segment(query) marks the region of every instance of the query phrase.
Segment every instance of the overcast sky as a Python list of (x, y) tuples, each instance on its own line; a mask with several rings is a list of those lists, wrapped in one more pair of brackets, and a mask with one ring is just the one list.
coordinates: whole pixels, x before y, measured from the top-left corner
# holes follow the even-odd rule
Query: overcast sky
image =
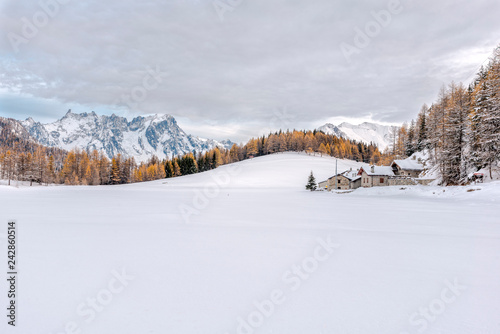
[(218, 139), (229, 138), (237, 142), (280, 128), (316, 128), (329, 121), (335, 123), (347, 120), (356, 123), (367, 120), (388, 123), (400, 123), (414, 117), (423, 104), (433, 102), (441, 85), (455, 82), (468, 82), (500, 41), (500, 1), (401, 0), (398, 6), (394, 1), (276, 0), (180, 0), (150, 1), (110, 0), (102, 1), (48, 0), (34, 1), (0, 0), (0, 116), (24, 119), (29, 116), (45, 123), (61, 118), (70, 107), (75, 112), (95, 111), (101, 114), (116, 114), (128, 117), (156, 113), (173, 115), (188, 133)]

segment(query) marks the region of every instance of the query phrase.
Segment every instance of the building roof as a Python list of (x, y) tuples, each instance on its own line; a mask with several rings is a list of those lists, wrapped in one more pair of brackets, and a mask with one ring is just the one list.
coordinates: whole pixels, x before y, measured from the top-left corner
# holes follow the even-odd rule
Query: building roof
[(367, 175), (372, 176), (394, 176), (394, 173), (391, 166), (370, 166), (370, 168), (361, 168), (358, 174), (359, 176), (364, 171)]
[(362, 177), (358, 175), (358, 171), (355, 171), (349, 170), (342, 173), (340, 174), (345, 177), (351, 181), (356, 181), (356, 180), (361, 178)]
[(358, 171), (348, 170), (344, 171), (346, 172), (339, 173), (327, 179), (330, 180), (335, 178), (335, 176), (342, 176), (351, 181), (355, 181), (361, 177), (359, 176), (358, 175)]
[(401, 160), (394, 160), (394, 161), (391, 165), (391, 166), (395, 164), (401, 169), (404, 170), (423, 171), (424, 167), (421, 163), (416, 160), (411, 159), (407, 158), (409, 159)]
[(322, 182), (327, 182), (327, 181), (335, 178), (336, 176), (339, 177), (341, 176), (346, 178), (350, 180), (351, 181), (355, 181), (361, 178), (358, 175), (358, 171), (357, 171), (348, 170), (333, 176), (328, 179), (328, 180)]

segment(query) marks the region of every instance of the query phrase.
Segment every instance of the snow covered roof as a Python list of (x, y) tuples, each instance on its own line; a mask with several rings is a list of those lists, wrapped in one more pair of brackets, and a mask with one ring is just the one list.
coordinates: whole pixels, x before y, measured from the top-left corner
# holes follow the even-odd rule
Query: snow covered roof
[(363, 171), (367, 173), (367, 175), (372, 176), (394, 176), (393, 172), (392, 167), (388, 166), (371, 166), (368, 168), (364, 168), (362, 167), (359, 174), (363, 173), (361, 172)]
[(391, 164), (393, 165), (395, 164), (400, 167), (399, 168), (403, 170), (407, 170), (422, 171), (424, 168), (423, 164), (420, 163), (416, 160), (410, 159), (406, 159), (404, 160), (393, 160), (395, 161)]
[(341, 174), (350, 180), (353, 181), (354, 181), (362, 177), (357, 175), (357, 171), (347, 171)]
[[(351, 181), (355, 181), (361, 177), (357, 175), (358, 171), (346, 170), (348, 171), (345, 171), (336, 175), (337, 176), (341, 176), (345, 177)], [(335, 177), (335, 175), (331, 177), (328, 180), (334, 179)]]

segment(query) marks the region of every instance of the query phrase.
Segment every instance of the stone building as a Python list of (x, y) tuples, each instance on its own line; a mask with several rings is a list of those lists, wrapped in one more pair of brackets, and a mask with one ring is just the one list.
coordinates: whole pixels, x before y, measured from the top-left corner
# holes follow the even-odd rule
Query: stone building
[(319, 185), (320, 189), (325, 189), (329, 191), (334, 190), (345, 190), (356, 189), (361, 186), (361, 177), (357, 175), (357, 171), (352, 171), (352, 169), (331, 177), (328, 180), (320, 182)]
[(318, 189), (321, 190), (328, 190), (328, 180), (324, 180), (326, 181), (319, 182), (318, 185)]
[(391, 166), (393, 173), (397, 176), (406, 176), (414, 178), (418, 178), (424, 169), (424, 165), (417, 160), (409, 159), (403, 160), (394, 160)]
[(389, 186), (389, 177), (394, 177), (394, 173), (392, 167), (388, 166), (371, 166), (368, 168), (360, 168), (357, 175), (361, 177), (361, 187), (367, 188), (371, 187), (384, 186)]

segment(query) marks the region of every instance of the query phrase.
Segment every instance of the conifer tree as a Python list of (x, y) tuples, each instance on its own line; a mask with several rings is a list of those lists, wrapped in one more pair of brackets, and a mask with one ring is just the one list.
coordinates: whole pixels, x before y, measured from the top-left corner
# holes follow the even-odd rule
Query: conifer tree
[(420, 112), (418, 116), (417, 125), (418, 131), (416, 149), (417, 151), (421, 151), (425, 149), (427, 146), (427, 126), (426, 122), (427, 114), (429, 109), (427, 105), (425, 103), (422, 107)]
[(465, 143), (466, 127), (466, 118), (468, 110), (467, 95), (465, 88), (461, 85), (457, 85), (453, 83), (449, 87), (448, 98), (449, 102), (447, 106), (446, 115), (446, 123), (444, 137), (444, 141), (441, 147), (441, 152), (439, 156), (438, 164), (441, 165), (443, 183), (450, 185), (460, 183), (465, 177), (465, 170), (463, 162), (463, 155)]
[(113, 184), (117, 184), (121, 183), (120, 169), (119, 160), (116, 158), (112, 158), (111, 177), (111, 183)]
[(11, 183), (11, 179), (13, 178), (15, 165), (15, 157), (10, 150), (7, 150), (7, 151), (4, 158), (5, 169), (8, 181), (8, 185), (12, 184)]
[(410, 156), (414, 153), (416, 148), (415, 137), (415, 124), (413, 120), (412, 120), (410, 124), (405, 142), (405, 154), (406, 156)]
[(306, 185), (306, 190), (315, 191), (317, 188), (317, 186), (315, 178), (312, 171), (311, 172), (309, 176), (308, 181)]
[(110, 171), (109, 164), (110, 166), (109, 160), (102, 151), (101, 153), (100, 151), (99, 158), (99, 172), (100, 184), (103, 185), (108, 184), (110, 181)]
[[(230, 162), (236, 162), (240, 160), (239, 157), (239, 152), (238, 145), (234, 144), (233, 144), (230, 150)], [(261, 149), (262, 151), (262, 148)]]
[(48, 160), (47, 171), (47, 183), (50, 183), (55, 181), (55, 160), (53, 155), (50, 155)]
[(258, 151), (258, 145), (257, 140), (253, 139), (250, 139), (246, 146), (247, 152), (247, 157), (249, 157), (257, 155)]
[(480, 111), (481, 113), (481, 122), (479, 126), (479, 131), (481, 154), (481, 158), (489, 170), (490, 178), (492, 178), (492, 167), (500, 161), (500, 46), (495, 51), (489, 66), (489, 70), (486, 77), (485, 92), (485, 102)]
[(173, 168), (172, 161), (168, 160), (165, 164), (165, 170), (166, 178), (170, 178), (174, 176), (174, 172)]
[(320, 156), (327, 155), (328, 151), (327, 153), (327, 147), (323, 144), (325, 143), (321, 143), (319, 147), (319, 153), (322, 155)]
[(181, 170), (177, 161), (177, 159), (174, 159), (173, 164), (174, 177), (175, 176), (180, 176), (182, 175)]

